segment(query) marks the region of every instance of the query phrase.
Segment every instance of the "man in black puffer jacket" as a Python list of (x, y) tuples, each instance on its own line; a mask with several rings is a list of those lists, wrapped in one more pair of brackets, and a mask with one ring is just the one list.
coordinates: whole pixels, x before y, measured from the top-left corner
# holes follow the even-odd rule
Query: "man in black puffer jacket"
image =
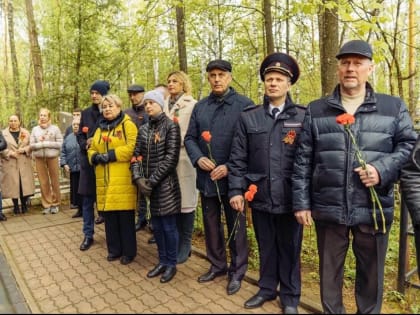
[[(295, 215), (299, 223), (308, 226), (315, 220), (319, 261), (321, 300), (324, 313), (345, 314), (342, 296), (342, 290), (345, 258), (351, 241), (354, 254), (356, 258), (355, 293), (357, 313), (364, 314), (371, 313), (380, 314), (382, 305), (384, 266), (394, 209), (394, 184), (398, 180), (401, 169), (407, 160), (417, 137), (405, 104), (400, 98), (388, 95), (375, 93), (367, 81), (374, 68), (372, 61), (372, 49), (366, 41), (354, 40), (344, 44), (337, 55), (339, 84), (331, 95), (311, 102), (308, 106), (297, 150), (292, 179), (293, 185), (293, 199)], [(375, 212), (378, 229), (374, 224), (373, 206), (370, 193), (372, 186), (375, 190), (382, 205), (385, 222), (381, 219), (381, 213), (377, 207)], [(354, 123), (347, 128), (337, 122), (337, 117), (343, 114), (354, 119)], [(355, 144), (357, 144), (366, 167), (360, 165)]]
[(291, 177), (297, 141), (300, 133), (306, 108), (293, 103), (288, 92), (299, 77), (299, 68), (297, 62), (287, 54), (273, 53), (265, 58), (260, 67), (261, 78), (264, 82), (265, 94), (263, 105), (247, 108), (241, 115), (233, 141), (229, 165), (229, 194), (231, 206), (238, 211), (244, 211), (244, 194), (250, 184), (257, 185), (257, 191), (250, 205), (252, 212), (252, 219), (259, 251), (260, 278), (258, 282), (259, 289), (258, 293), (245, 302), (245, 308), (254, 308), (262, 306), (265, 301), (274, 299), (278, 296), (277, 289), (280, 285), (280, 300), (283, 314), (297, 314), (301, 291), (300, 256), (302, 237), (302, 226), (296, 221), (292, 209)]
[[(195, 104), (184, 140), (185, 147), (191, 161), (197, 172), (197, 187), (200, 193), (204, 224), (207, 256), (211, 264), (210, 270), (198, 278), (198, 282), (202, 283), (214, 280), (217, 276), (224, 276), (228, 271), (229, 281), (226, 292), (230, 295), (235, 293), (241, 288), (241, 282), (246, 273), (248, 262), (248, 251), (246, 229), (244, 217), (242, 215), (236, 237), (231, 239), (229, 243), (231, 262), (228, 268), (225, 246), (224, 231), (221, 220), (223, 208), (229, 235), (231, 235), (234, 225), (236, 211), (231, 208), (227, 195), (228, 189), (227, 181), (228, 169), (227, 163), (229, 158), (232, 140), (238, 118), (243, 109), (253, 103), (250, 99), (237, 93), (233, 88), (229, 86), (232, 80), (232, 67), (230, 63), (224, 60), (213, 60), (207, 66), (208, 78), (212, 91), (210, 95)], [(211, 137), (210, 143), (206, 142), (202, 135), (205, 130)], [(208, 147), (210, 147), (213, 161), (210, 157)]]
[(416, 144), (413, 151), (410, 159), (406, 165), (403, 169), (401, 174), (400, 183), (402, 194), (403, 199), (411, 216), (411, 219), (414, 231), (415, 241), (417, 260), (417, 269), (419, 278), (420, 280), (420, 137), (418, 137)]

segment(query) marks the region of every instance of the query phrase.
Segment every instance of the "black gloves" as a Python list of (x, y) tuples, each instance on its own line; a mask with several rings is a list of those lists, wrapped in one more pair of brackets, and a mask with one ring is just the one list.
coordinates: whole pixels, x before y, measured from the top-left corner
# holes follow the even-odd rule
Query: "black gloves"
[(143, 195), (147, 197), (151, 195), (152, 189), (151, 185), (150, 187), (149, 181), (145, 178), (140, 178), (136, 180), (136, 183), (140, 191)]
[(109, 160), (109, 155), (106, 153), (102, 154), (95, 154), (93, 155), (91, 161), (92, 159), (92, 164), (95, 165), (101, 164), (105, 164), (109, 163), (110, 159)]

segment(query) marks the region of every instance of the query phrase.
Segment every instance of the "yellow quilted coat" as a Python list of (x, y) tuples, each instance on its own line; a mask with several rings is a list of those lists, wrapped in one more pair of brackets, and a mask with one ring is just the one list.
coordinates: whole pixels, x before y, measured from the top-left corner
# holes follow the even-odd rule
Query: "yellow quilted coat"
[[(99, 164), (95, 167), (97, 202), (97, 208), (99, 211), (136, 210), (137, 187), (134, 186), (131, 181), (130, 160), (133, 155), (137, 134), (137, 127), (131, 120), (128, 115), (123, 114), (122, 120), (113, 127), (108, 130), (101, 123), (96, 130), (88, 152), (88, 158), (91, 164), (91, 157), (96, 153), (102, 154), (114, 149), (116, 161), (112, 161), (106, 164)], [(104, 118), (101, 122), (105, 121)]]

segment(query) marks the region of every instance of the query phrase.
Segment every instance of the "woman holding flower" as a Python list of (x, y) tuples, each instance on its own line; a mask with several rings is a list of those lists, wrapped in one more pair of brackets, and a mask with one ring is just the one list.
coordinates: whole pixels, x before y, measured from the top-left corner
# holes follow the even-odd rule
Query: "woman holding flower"
[(163, 94), (156, 89), (146, 93), (143, 100), (146, 112), (149, 117), (149, 121), (140, 127), (136, 143), (134, 155), (137, 160), (141, 156), (141, 163), (138, 168), (133, 168), (133, 180), (137, 185), (141, 193), (150, 200), (151, 221), (158, 251), (158, 263), (147, 274), (148, 279), (161, 275), (160, 282), (165, 283), (171, 281), (177, 271), (178, 233), (176, 222), (177, 217), (181, 209), (181, 195), (178, 177), (176, 169), (179, 159), (181, 137), (179, 125), (167, 116), (163, 111), (164, 101)]
[(103, 211), (107, 248), (108, 252), (107, 261), (113, 261), (119, 259), (121, 264), (126, 265), (133, 261), (137, 253), (137, 247), (135, 225), (135, 214), (137, 193), (136, 188), (131, 182), (130, 161), (133, 154), (137, 133), (137, 128), (135, 124), (127, 115), (122, 112), (122, 100), (116, 95), (110, 94), (103, 97), (101, 105), (103, 117), (98, 119), (98, 127), (94, 134), (89, 148), (87, 152), (89, 161), (95, 167), (97, 211)]
[[(3, 173), (1, 185), (2, 189), (3, 198), (12, 198), (14, 214), (25, 213), (28, 211), (28, 198), (33, 195), (35, 191), (35, 187), (31, 153), (30, 144), (30, 132), (25, 128), (21, 127), (21, 122), (18, 114), (9, 116), (8, 127), (2, 131), (7, 144), (7, 149), (1, 152)], [(21, 206), (19, 207), (19, 198)]]
[(305, 226), (310, 226), (313, 218), (315, 222), (319, 260), (321, 300), (324, 313), (342, 314), (346, 312), (343, 303), (342, 293), (345, 259), (351, 242), (353, 253), (356, 258), (355, 285), (355, 297), (358, 314), (380, 314), (382, 305), (384, 269), (389, 233), (394, 217), (394, 185), (404, 164), (408, 161), (410, 153), (417, 137), (405, 104), (400, 98), (384, 94), (375, 93), (368, 80), (374, 68), (372, 60), (372, 48), (367, 42), (360, 40), (353, 40), (344, 44), (337, 55), (338, 62), (337, 71), (339, 83), (331, 95), (314, 101), (309, 104), (297, 150), (292, 179), (295, 216), (299, 223)]

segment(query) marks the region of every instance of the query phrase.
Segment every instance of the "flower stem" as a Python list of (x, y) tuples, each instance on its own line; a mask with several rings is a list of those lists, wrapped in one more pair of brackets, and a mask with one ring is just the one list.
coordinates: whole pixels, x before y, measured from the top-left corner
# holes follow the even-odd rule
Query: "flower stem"
[[(378, 227), (376, 213), (376, 206), (378, 206), (380, 213), (382, 221), (382, 231), (384, 235), (386, 233), (385, 220), (385, 219), (382, 206), (380, 200), (374, 187), (370, 185), (369, 189), (373, 208), (372, 215), (372, 216), (374, 223), (374, 228), (376, 232), (379, 228)], [(355, 149), (355, 154), (357, 159), (363, 170), (367, 170), (367, 165), (363, 158), (360, 150), (353, 134), (350, 129), (350, 127), (347, 123), (346, 125), (344, 125), (345, 129), (349, 135), (352, 143), (354, 145)]]
[(233, 240), (237, 239), (236, 238), (236, 235), (238, 231), (240, 226), (239, 217), (241, 214), (244, 215), (243, 213), (238, 211), (236, 216), (232, 230), (226, 242), (226, 247), (229, 244), (233, 236)]

